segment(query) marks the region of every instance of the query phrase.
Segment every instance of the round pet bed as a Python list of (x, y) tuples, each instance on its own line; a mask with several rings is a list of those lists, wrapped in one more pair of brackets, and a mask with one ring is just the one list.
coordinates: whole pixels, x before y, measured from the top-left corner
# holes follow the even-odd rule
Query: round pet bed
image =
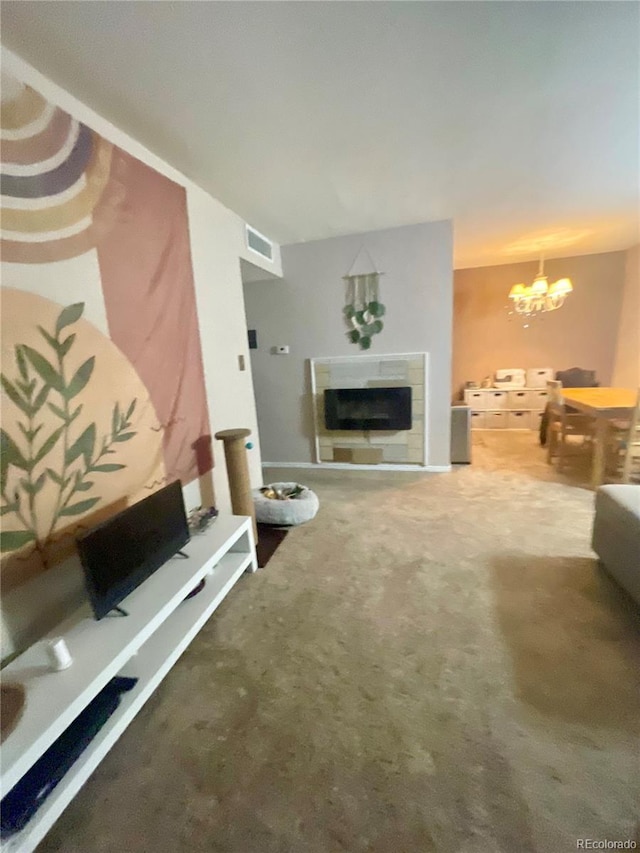
[[(315, 516), (319, 507), (319, 501), (317, 495), (305, 486), (301, 486), (302, 492), (296, 496), (285, 500), (280, 500), (266, 497), (258, 490), (254, 490), (253, 494), (256, 518), (257, 522), (267, 524), (293, 526), (307, 522)], [(286, 489), (296, 487), (297, 483), (274, 483), (270, 486), (276, 489)]]

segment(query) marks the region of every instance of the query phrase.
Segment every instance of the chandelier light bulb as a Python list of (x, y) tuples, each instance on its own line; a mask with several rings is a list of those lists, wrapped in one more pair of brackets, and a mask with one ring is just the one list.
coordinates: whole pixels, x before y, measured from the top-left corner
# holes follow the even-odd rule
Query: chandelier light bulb
[(549, 285), (547, 277), (544, 273), (544, 259), (541, 258), (538, 272), (532, 284), (528, 286), (521, 283), (516, 284), (511, 287), (508, 297), (512, 302), (513, 308), (517, 314), (522, 315), (528, 320), (559, 308), (564, 304), (567, 295), (574, 291), (570, 278), (563, 278)]
[(552, 289), (554, 293), (566, 295), (573, 291), (573, 287), (570, 278), (564, 278), (557, 281), (552, 285)]
[(538, 275), (534, 281), (531, 287), (531, 293), (536, 296), (542, 296), (546, 294), (548, 290), (548, 286), (547, 277)]

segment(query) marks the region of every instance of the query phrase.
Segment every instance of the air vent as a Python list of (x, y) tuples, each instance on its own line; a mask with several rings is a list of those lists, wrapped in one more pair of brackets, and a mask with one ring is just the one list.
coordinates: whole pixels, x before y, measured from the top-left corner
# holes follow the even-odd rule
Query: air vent
[(247, 247), (263, 257), (271, 261), (273, 258), (273, 244), (265, 237), (248, 225), (246, 226), (247, 242)]

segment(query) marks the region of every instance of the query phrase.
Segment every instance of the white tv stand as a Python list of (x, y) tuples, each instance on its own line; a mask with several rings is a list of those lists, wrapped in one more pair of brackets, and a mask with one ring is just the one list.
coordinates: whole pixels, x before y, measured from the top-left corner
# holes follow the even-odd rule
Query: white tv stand
[[(25, 686), (27, 696), (23, 716), (2, 745), (2, 769), (0, 780), (2, 796), (10, 790), (110, 680), (117, 674), (139, 678), (132, 691), (122, 695), (120, 705), (35, 814), (24, 829), (5, 841), (2, 849), (8, 853), (29, 853), (35, 848), (242, 574), (258, 569), (251, 518), (239, 516), (219, 516), (203, 534), (195, 534), (184, 550), (190, 559), (172, 558), (122, 602), (129, 616), (108, 616), (96, 622), (87, 604), (48, 635), (64, 637), (73, 658), (73, 665), (67, 670), (53, 673), (49, 668), (43, 643), (37, 643), (2, 670), (3, 682), (19, 682)], [(186, 601), (185, 597), (205, 577), (207, 583), (199, 594)]]

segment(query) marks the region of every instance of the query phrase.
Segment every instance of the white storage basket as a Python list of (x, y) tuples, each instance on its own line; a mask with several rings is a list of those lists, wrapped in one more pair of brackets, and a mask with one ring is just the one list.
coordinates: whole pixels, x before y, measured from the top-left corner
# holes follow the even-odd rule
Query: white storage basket
[(490, 429), (498, 429), (507, 427), (508, 414), (507, 411), (487, 411), (485, 414), (485, 428)]
[(530, 408), (529, 397), (530, 392), (526, 390), (514, 390), (516, 389), (507, 391), (508, 408), (512, 410), (521, 410)]
[(548, 391), (544, 390), (531, 390), (528, 392), (529, 396), (529, 408), (535, 411), (543, 411), (546, 406), (548, 399)]
[(510, 429), (530, 429), (531, 421), (531, 412), (527, 411), (508, 411), (507, 426)]
[(506, 409), (508, 398), (507, 396), (508, 392), (503, 390), (494, 390), (490, 389), (485, 392), (486, 396), (486, 400), (485, 407), (487, 410)]
[(465, 402), (473, 411), (477, 411), (486, 409), (487, 396), (485, 391), (480, 389), (466, 389), (464, 393), (464, 398)]
[(531, 429), (539, 431), (543, 415), (543, 411), (533, 411), (530, 413), (531, 417)]
[(529, 368), (526, 372), (526, 385), (530, 388), (545, 388), (547, 381), (554, 380), (554, 370), (551, 368)]

